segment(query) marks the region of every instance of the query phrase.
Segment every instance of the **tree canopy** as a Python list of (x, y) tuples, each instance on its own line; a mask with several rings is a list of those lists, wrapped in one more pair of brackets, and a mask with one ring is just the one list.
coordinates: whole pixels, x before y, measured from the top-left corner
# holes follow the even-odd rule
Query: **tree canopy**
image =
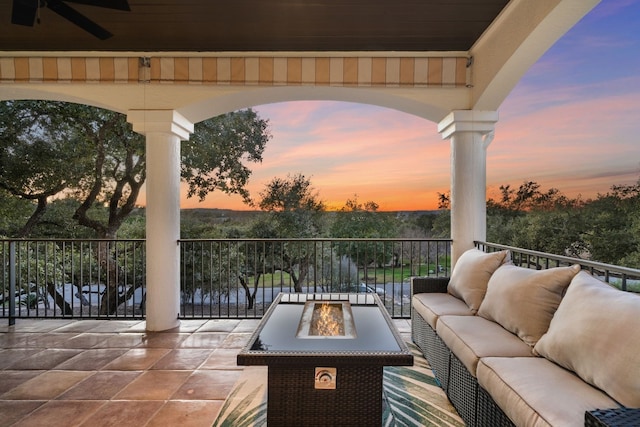
[(181, 175), (188, 185), (188, 197), (196, 196), (202, 201), (210, 192), (219, 191), (229, 194), (240, 194), (246, 203), (251, 204), (251, 199), (246, 187), (252, 171), (245, 163), (258, 163), (262, 161), (262, 157), (266, 144), (271, 137), (267, 120), (261, 119), (253, 109), (246, 109), (214, 117), (196, 124), (191, 138), (181, 144)]
[[(133, 132), (123, 114), (78, 104), (47, 101), (6, 101), (0, 104), (0, 235), (15, 237), (114, 237), (123, 230), (131, 237), (144, 237), (144, 210), (137, 210), (136, 202), (145, 180), (145, 137)], [(261, 161), (264, 149), (270, 137), (268, 122), (249, 109), (212, 118), (196, 124), (189, 141), (181, 143), (181, 177), (188, 186), (188, 196), (202, 199), (214, 191), (238, 194), (264, 211), (257, 221), (226, 228), (219, 222), (214, 230), (202, 223), (188, 232), (202, 236), (252, 237), (262, 238), (340, 237), (359, 238), (393, 237), (417, 231), (424, 237), (450, 237), (449, 193), (438, 194), (440, 212), (436, 215), (424, 214), (411, 228), (403, 219), (380, 212), (376, 202), (361, 203), (354, 195), (339, 212), (325, 212), (325, 206), (310, 180), (301, 173), (271, 180), (259, 195), (258, 201), (253, 201), (246, 187), (251, 174), (250, 163)], [(514, 246), (635, 267), (640, 266), (640, 179), (635, 185), (613, 185), (610, 191), (588, 200), (569, 198), (556, 188), (545, 190), (535, 181), (525, 181), (517, 187), (508, 184), (501, 186), (498, 197), (487, 200), (487, 240)], [(365, 254), (348, 254), (366, 263), (376, 261), (369, 256), (378, 250), (372, 250)]]
[(507, 185), (501, 186), (502, 196), (500, 201), (489, 200), (487, 204), (487, 240), (518, 247), (637, 268), (640, 264), (640, 233), (638, 233), (640, 222), (640, 179), (635, 185), (615, 185), (605, 194), (599, 194), (593, 199), (583, 200), (579, 197), (571, 199), (562, 194), (559, 190), (553, 188), (543, 193), (537, 183), (526, 181), (516, 190)]
[[(0, 103), (0, 188), (20, 199), (34, 201), (35, 207), (29, 219), (13, 235), (23, 237), (30, 235), (36, 225), (42, 219), (51, 199), (66, 197), (76, 201), (77, 205), (72, 215), (77, 223), (94, 231), (96, 237), (113, 238), (125, 220), (134, 210), (138, 196), (146, 178), (145, 172), (146, 162), (144, 136), (133, 132), (124, 115), (111, 111), (73, 103), (45, 101), (8, 101)], [(267, 120), (262, 120), (251, 108), (212, 118), (197, 124), (190, 140), (181, 144), (181, 176), (189, 186), (188, 197), (196, 196), (202, 199), (212, 191), (240, 194), (246, 200), (250, 200), (246, 187), (251, 172), (246, 162), (261, 162), (265, 145), (270, 138)]]
[(26, 222), (14, 233), (18, 237), (27, 236), (42, 217), (46, 209), (50, 198), (69, 188), (79, 188), (91, 165), (92, 153), (88, 153), (88, 144), (84, 144), (86, 130), (93, 133), (98, 124), (85, 115), (86, 109), (76, 104), (41, 101), (10, 101), (0, 103), (0, 187), (19, 199), (35, 202), (36, 206)]
[(264, 190), (259, 193), (260, 197), (258, 205), (262, 210), (268, 212), (268, 216), (263, 218), (254, 225), (252, 232), (254, 237), (269, 237), (273, 238), (296, 237), (317, 237), (321, 235), (323, 226), (321, 222), (322, 217), (321, 213), (325, 210), (325, 205), (319, 197), (318, 193), (313, 187), (309, 178), (300, 173), (290, 175), (285, 178), (276, 177), (264, 185)]

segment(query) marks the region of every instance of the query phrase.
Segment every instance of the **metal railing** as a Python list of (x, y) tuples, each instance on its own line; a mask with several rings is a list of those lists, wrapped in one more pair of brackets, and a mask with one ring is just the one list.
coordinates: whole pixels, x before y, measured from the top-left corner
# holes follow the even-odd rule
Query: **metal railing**
[(380, 295), (392, 317), (410, 318), (410, 277), (418, 275), (448, 275), (450, 268), (450, 250), (451, 240), (417, 239), (216, 239), (212, 240), (181, 240), (181, 316), (190, 318), (203, 317), (231, 317), (244, 318), (261, 317), (279, 292), (375, 292)]
[(596, 277), (624, 291), (627, 291), (640, 293), (640, 270), (618, 266), (571, 257), (556, 255), (514, 247), (494, 243), (480, 242), (476, 242), (476, 247), (486, 252), (491, 252), (506, 249), (510, 251), (512, 262), (516, 265), (529, 268), (540, 269), (546, 269), (559, 266), (568, 266), (576, 264), (580, 264), (582, 269), (588, 271)]
[(142, 318), (144, 306), (145, 240), (0, 240), (0, 317), (12, 318), (55, 318), (60, 317), (83, 318)]
[[(181, 318), (260, 318), (279, 292), (374, 292), (379, 293), (392, 317), (410, 317), (409, 277), (416, 275), (448, 275), (450, 268), (450, 239), (215, 239), (211, 240), (180, 240), (181, 261)], [(145, 240), (36, 240), (0, 240), (0, 316), (11, 320), (17, 318), (100, 318), (141, 319), (145, 313)]]
[[(210, 239), (205, 240), (180, 240), (180, 256), (181, 318), (260, 318), (279, 292), (374, 292), (379, 294), (393, 318), (410, 318), (410, 276), (449, 276), (451, 240), (447, 239)], [(35, 240), (0, 240), (0, 316), (11, 320), (17, 318), (99, 318), (142, 319), (145, 314), (145, 240)], [(578, 263), (597, 277), (626, 291), (640, 292), (640, 270), (491, 243), (476, 242), (477, 247), (486, 251), (510, 249), (513, 264), (539, 269)]]

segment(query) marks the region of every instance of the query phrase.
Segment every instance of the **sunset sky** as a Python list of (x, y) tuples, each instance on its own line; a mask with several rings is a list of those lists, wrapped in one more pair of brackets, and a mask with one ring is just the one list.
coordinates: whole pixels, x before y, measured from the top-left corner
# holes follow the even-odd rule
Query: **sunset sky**
[[(488, 197), (495, 196), (499, 185), (510, 184), (516, 187), (526, 180), (538, 181), (544, 190), (555, 186), (567, 196), (589, 198), (608, 191), (613, 184), (635, 184), (640, 176), (640, 2), (636, 0), (604, 0), (554, 45), (528, 72), (501, 106), (494, 139), (488, 149), (487, 168)], [(267, 145), (262, 164), (250, 164), (253, 172), (249, 188), (253, 197), (258, 198), (266, 183), (274, 178), (300, 173), (308, 177), (319, 196), (330, 208), (338, 208), (355, 195), (361, 202), (375, 201), (383, 211), (436, 209), (437, 194), (449, 191), (450, 173), (449, 141), (442, 140), (436, 129), (436, 123), (393, 110), (368, 105), (326, 101), (310, 102), (305, 101), (253, 106), (261, 117), (269, 120), (273, 137)], [(183, 200), (181, 208), (202, 207), (245, 210), (253, 208), (243, 205), (240, 198), (214, 192), (201, 204), (195, 199)]]

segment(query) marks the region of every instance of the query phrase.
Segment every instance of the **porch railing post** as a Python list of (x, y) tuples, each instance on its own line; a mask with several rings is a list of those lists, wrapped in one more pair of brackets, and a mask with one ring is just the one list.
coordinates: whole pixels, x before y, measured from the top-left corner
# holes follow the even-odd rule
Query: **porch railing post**
[(461, 254), (474, 247), (474, 240), (486, 240), (486, 163), (487, 149), (493, 137), (494, 126), (498, 119), (497, 111), (465, 110), (454, 110), (438, 124), (438, 130), (443, 139), (451, 139), (451, 191), (450, 200), (452, 251), (452, 267)]
[(9, 310), (8, 322), (9, 326), (15, 325), (16, 318), (15, 315), (16, 305), (15, 301), (16, 283), (16, 241), (10, 241), (9, 244)]

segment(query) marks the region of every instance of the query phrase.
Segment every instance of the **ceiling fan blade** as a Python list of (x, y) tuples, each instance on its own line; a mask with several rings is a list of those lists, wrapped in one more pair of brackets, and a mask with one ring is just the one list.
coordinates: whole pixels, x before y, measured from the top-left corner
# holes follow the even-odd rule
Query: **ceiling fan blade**
[(65, 4), (60, 0), (51, 0), (47, 2), (47, 7), (54, 11), (56, 13), (70, 21), (100, 39), (103, 40), (110, 38), (113, 34), (70, 7)]
[(127, 0), (66, 0), (67, 2), (72, 3), (83, 4), (88, 5), (105, 8), (127, 11), (131, 11)]
[(13, 24), (28, 26), (33, 26), (34, 24), (37, 13), (37, 10), (39, 6), (39, 0), (13, 0), (13, 4), (11, 22)]

